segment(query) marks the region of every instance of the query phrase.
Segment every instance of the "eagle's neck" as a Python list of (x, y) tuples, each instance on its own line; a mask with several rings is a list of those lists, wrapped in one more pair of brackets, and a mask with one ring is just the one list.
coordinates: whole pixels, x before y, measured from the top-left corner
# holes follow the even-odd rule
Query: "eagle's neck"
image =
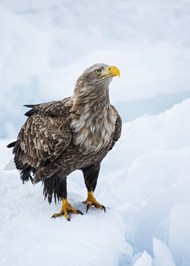
[(105, 86), (104, 88), (95, 88), (81, 89), (80, 92), (75, 92), (72, 99), (71, 118), (71, 128), (73, 132), (73, 139), (74, 145), (78, 145), (81, 152), (85, 154), (92, 152), (97, 152), (103, 148), (109, 145), (114, 132), (115, 128), (116, 115), (110, 104), (109, 95), (109, 87)]

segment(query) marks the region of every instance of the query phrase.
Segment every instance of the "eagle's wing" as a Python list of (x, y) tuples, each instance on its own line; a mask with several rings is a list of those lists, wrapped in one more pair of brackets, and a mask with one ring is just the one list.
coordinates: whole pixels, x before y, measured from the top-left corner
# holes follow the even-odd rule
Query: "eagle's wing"
[(32, 109), (25, 113), (26, 116), (30, 116), (33, 114), (42, 114), (56, 117), (61, 116), (67, 116), (68, 114), (68, 108), (69, 104), (71, 101), (71, 97), (67, 97), (61, 101), (54, 101), (46, 103), (41, 104), (29, 105), (24, 105), (24, 106)]
[(19, 134), (13, 151), (15, 154), (15, 163), (18, 169), (22, 169), (29, 166), (36, 168), (56, 159), (69, 145), (72, 138), (72, 134), (70, 130), (69, 113), (69, 108), (66, 106), (65, 101), (58, 101), (39, 105), (31, 106), (33, 108), (25, 115), (29, 116), (29, 117), (21, 129)]
[(116, 140), (117, 142), (118, 140), (119, 139), (121, 135), (122, 125), (122, 120), (117, 110), (114, 106), (111, 105), (112, 109), (116, 112), (117, 116), (115, 125), (115, 129), (113, 137), (112, 144), (110, 148), (110, 150), (112, 149), (115, 144)]

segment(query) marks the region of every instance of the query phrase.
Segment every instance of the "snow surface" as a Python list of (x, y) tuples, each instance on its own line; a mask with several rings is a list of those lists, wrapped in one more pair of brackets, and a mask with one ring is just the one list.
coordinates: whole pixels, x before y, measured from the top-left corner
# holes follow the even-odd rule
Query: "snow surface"
[(12, 139), (0, 140), (1, 149), (0, 176), (1, 180), (0, 195), (1, 216), (0, 225), (0, 264), (5, 266), (14, 265), (49, 265), (81, 265), (86, 266), (90, 265), (149, 266), (189, 266), (190, 258), (190, 181), (189, 177), (190, 169), (190, 126), (188, 122), (190, 114), (190, 99), (188, 99), (161, 114), (153, 116), (145, 116), (131, 122), (125, 123), (121, 139), (103, 162), (98, 184), (95, 194), (98, 200), (108, 208), (106, 214), (98, 210), (91, 209), (86, 215), (82, 202), (86, 196), (86, 191), (81, 173), (78, 171), (68, 177), (68, 199), (73, 206), (84, 212), (83, 216), (73, 215), (70, 223), (64, 217), (51, 220), (51, 215), (60, 209), (60, 205), (49, 204), (43, 200), (41, 184), (33, 186), (29, 183), (23, 186), (19, 178), (19, 173), (15, 170), (3, 170), (12, 157), (11, 152), (5, 145)]
[[(190, 266), (190, 261), (190, 149), (190, 33), (190, 0), (184, 0), (111, 0), (81, 1), (58, 0), (0, 0), (0, 159), (0, 266), (32, 266), (36, 265), (49, 266), (90, 266)], [(124, 120), (122, 138), (104, 160), (95, 194), (96, 198), (108, 208), (106, 214), (98, 210), (91, 210), (83, 216), (72, 215), (72, 222), (67, 222), (63, 217), (55, 220), (50, 219), (53, 213), (59, 211), (60, 205), (48, 204), (43, 198), (41, 185), (27, 184), (23, 186), (13, 165), (11, 150), (6, 148), (7, 144), (14, 140), (25, 118), (23, 114), (26, 110), (21, 105), (60, 99), (72, 95), (75, 79), (86, 67), (98, 62), (117, 65), (121, 72), (121, 78), (113, 81), (110, 87), (111, 101), (120, 111)], [(85, 213), (85, 208), (81, 202), (86, 198), (86, 191), (81, 173), (77, 171), (68, 177), (68, 197), (72, 205)]]
[(87, 67), (98, 62), (117, 65), (121, 72), (121, 79), (116, 81), (112, 82), (111, 89), (112, 102), (117, 104), (125, 121), (133, 119), (146, 113), (151, 114), (159, 113), (168, 107), (190, 96), (190, 36), (189, 32), (190, 24), (190, 0), (132, 0), (128, 1), (120, 0), (98, 0), (94, 1), (82, 0), (73, 2), (68, 0), (0, 0), (0, 120), (1, 126), (0, 137), (14, 137), (23, 121), (24, 109), (21, 105), (60, 99), (71, 95), (76, 77)]

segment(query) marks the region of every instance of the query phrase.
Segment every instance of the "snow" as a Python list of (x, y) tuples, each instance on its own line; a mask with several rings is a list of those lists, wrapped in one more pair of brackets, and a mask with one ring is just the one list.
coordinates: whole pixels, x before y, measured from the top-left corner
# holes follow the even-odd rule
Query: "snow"
[(175, 264), (172, 256), (168, 248), (165, 243), (164, 243), (158, 239), (154, 238), (153, 241), (153, 248), (155, 257), (154, 261), (154, 265), (157, 266), (165, 266), (163, 265), (171, 266), (175, 266)]
[(174, 255), (173, 255), (177, 265), (188, 265), (190, 260), (190, 229), (188, 225), (190, 222), (190, 205), (189, 201), (181, 201), (181, 202), (173, 206), (171, 210), (170, 209), (169, 220), (169, 225), (168, 230), (169, 238), (168, 245)]
[[(55, 265), (73, 265), (97, 265), (100, 261), (100, 265), (117, 265), (119, 259), (122, 254), (132, 256), (132, 248), (125, 240), (126, 224), (119, 215), (117, 210), (112, 210), (108, 209), (106, 214), (95, 210), (89, 211), (89, 215), (72, 217), (72, 222), (69, 223), (65, 218), (61, 219), (50, 219), (51, 215), (55, 212), (59, 210), (61, 206), (53, 204), (49, 206), (43, 199), (41, 185), (34, 186), (30, 184), (22, 185), (18, 177), (18, 173), (15, 169), (8, 172), (1, 170), (0, 174), (1, 178), (1, 188), (0, 195), (1, 213), (0, 248), (1, 252), (0, 261), (1, 265)], [(70, 183), (69, 187), (77, 186), (69, 192), (69, 200), (76, 208), (82, 210), (85, 214), (85, 208), (82, 203), (86, 193), (84, 195), (80, 194), (80, 186)]]
[(146, 251), (144, 251), (140, 258), (135, 262), (134, 266), (152, 266), (152, 257), (151, 259), (150, 255), (148, 255)]
[(86, 196), (86, 191), (81, 173), (78, 171), (68, 177), (68, 199), (73, 206), (83, 211), (84, 215), (73, 215), (70, 223), (64, 217), (54, 220), (50, 219), (51, 215), (59, 209), (61, 205), (49, 204), (43, 200), (41, 184), (34, 185), (30, 184), (23, 185), (19, 179), (19, 173), (15, 170), (3, 170), (12, 157), (11, 152), (6, 146), (10, 139), (0, 140), (1, 150), (4, 154), (0, 163), (1, 170), (0, 175), (1, 180), (0, 197), (1, 210), (0, 235), (1, 265), (50, 265), (54, 264), (61, 265), (64, 260), (64, 265), (125, 265), (146, 266), (150, 265), (157, 266), (167, 265), (188, 266), (190, 259), (190, 232), (189, 228), (190, 216), (190, 182), (189, 178), (190, 166), (189, 162), (190, 154), (190, 127), (187, 122), (190, 114), (190, 98), (161, 114), (153, 116), (145, 116), (131, 122), (125, 123), (121, 139), (103, 162), (98, 184), (95, 195), (97, 199), (107, 207), (106, 214), (98, 210), (91, 209), (86, 215), (82, 202)]
[[(73, 2), (66, 0), (16, 0), (0, 0), (0, 122), (1, 126), (0, 135), (0, 206), (1, 210), (0, 225), (0, 265), (7, 266), (59, 265), (70, 266), (78, 265), (119, 266), (190, 266), (190, 178), (190, 126), (189, 122), (190, 112), (190, 4), (189, 0), (159, 0), (104, 1), (98, 0), (91, 2), (84, 0)], [(86, 67), (98, 62), (119, 66), (122, 78), (113, 80), (110, 90), (111, 102), (119, 109), (123, 119), (122, 137), (103, 162), (95, 195), (98, 201), (106, 206), (107, 210), (105, 214), (99, 210), (92, 209), (86, 214), (82, 202), (86, 197), (86, 190), (81, 172), (77, 171), (68, 177), (68, 199), (73, 206), (83, 211), (84, 215), (72, 215), (70, 223), (63, 218), (50, 219), (53, 213), (59, 211), (61, 204), (48, 204), (43, 198), (41, 185), (21, 184), (18, 171), (14, 169), (11, 150), (6, 148), (7, 144), (14, 140), (25, 118), (23, 114), (27, 110), (21, 105), (60, 99), (72, 95), (75, 79)]]
[[(6, 119), (1, 110), (0, 116), (1, 128), (0, 137), (13, 137), (23, 122), (23, 115), (24, 110), (21, 105), (59, 99), (71, 95), (76, 78), (85, 68), (95, 63), (100, 62), (117, 65), (121, 71), (121, 79), (111, 84), (111, 94), (113, 101), (121, 111), (125, 121), (133, 119), (144, 114), (158, 113), (178, 102), (190, 96), (190, 41), (189, 32), (190, 22), (189, 17), (190, 5), (188, 0), (170, 0), (154, 1), (146, 0), (118, 1), (110, 0), (90, 2), (86, 0), (82, 0), (76, 3), (66, 0), (42, 0), (38, 1), (8, 0), (0, 0), (0, 67), (1, 73), (0, 77), (1, 93), (0, 101), (1, 107), (7, 114)], [(14, 112), (9, 111), (15, 106), (17, 106)]]

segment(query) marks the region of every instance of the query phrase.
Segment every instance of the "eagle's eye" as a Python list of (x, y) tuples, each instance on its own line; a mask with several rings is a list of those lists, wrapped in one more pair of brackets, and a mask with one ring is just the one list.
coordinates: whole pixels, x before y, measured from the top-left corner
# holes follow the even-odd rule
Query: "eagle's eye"
[(100, 69), (96, 69), (95, 72), (96, 74), (100, 75), (101, 74), (101, 70)]

